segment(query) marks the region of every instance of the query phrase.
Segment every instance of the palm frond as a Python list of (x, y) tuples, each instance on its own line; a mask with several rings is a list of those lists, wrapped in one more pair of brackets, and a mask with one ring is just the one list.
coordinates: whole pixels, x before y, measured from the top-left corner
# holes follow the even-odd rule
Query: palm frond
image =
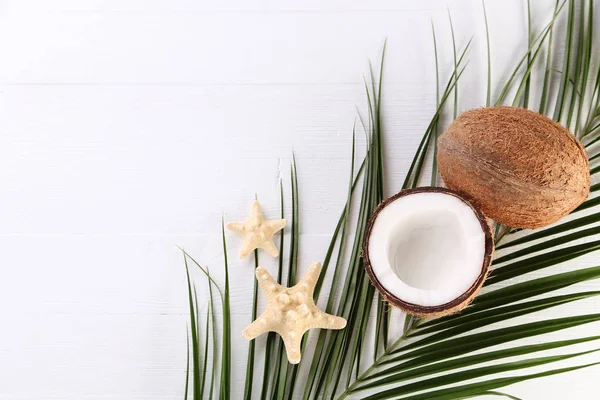
[[(503, 387), (528, 380), (555, 375), (593, 366), (600, 364), (598, 363), (592, 363), (575, 367), (555, 369), (544, 372), (519, 376), (504, 378), (498, 378), (476, 383), (467, 384), (446, 389), (435, 390), (421, 394), (413, 395), (405, 397), (397, 397), (398, 400), (455, 400), (458, 398), (473, 397), (488, 393), (488, 391)], [(376, 395), (363, 398), (363, 400), (372, 400), (377, 399)]]
[[(276, 346), (281, 345), (280, 340), (276, 343), (276, 334), (273, 332), (269, 332), (267, 338), (265, 349), (265, 358), (263, 370), (263, 375), (261, 392), (260, 396), (261, 400), (266, 400), (269, 392), (269, 382), (277, 381), (277, 377), (272, 377), (275, 373), (279, 371), (279, 358), (277, 358), (275, 368), (271, 368), (271, 357), (277, 353), (278, 351)], [(283, 188), (281, 180), (279, 184), (280, 194), (280, 218), (284, 220), (284, 201)], [(278, 265), (277, 281), (280, 285), (282, 281), (283, 263), (283, 257), (279, 257)], [(280, 234), (280, 242), (279, 249), (282, 254), (284, 251), (284, 235)]]
[[(485, 0), (482, 0), (482, 5), (485, 25), (486, 35), (487, 64), (487, 79), (486, 102), (486, 106), (491, 106), (491, 77), (492, 73), (491, 68), (491, 50), (489, 28), (487, 12), (485, 5)], [(531, 40), (531, 34), (529, 31), (529, 40)]]
[[(252, 396), (252, 389), (254, 368), (255, 348), (255, 341), (250, 341), (248, 345), (248, 354), (246, 372), (244, 395), (244, 399), (250, 400)], [(254, 321), (257, 316), (258, 285), (258, 281), (255, 279), (254, 281), (253, 294), (252, 313), (250, 322)], [(255, 248), (254, 253), (255, 270), (259, 266), (258, 257), (258, 252)]]
[[(186, 273), (188, 290), (188, 294), (190, 317), (190, 327), (191, 331), (190, 333), (192, 340), (193, 370), (193, 392), (195, 398), (200, 395), (200, 390), (201, 382), (200, 378), (201, 374), (200, 363), (200, 356), (201, 352), (200, 348), (196, 314), (198, 308), (195, 308), (194, 293), (192, 287), (192, 283), (189, 272), (189, 268), (186, 257), (184, 255), (184, 260), (186, 269)], [(186, 378), (186, 389), (188, 385)]]
[[(553, 52), (553, 40), (554, 26), (555, 20), (553, 19), (550, 24), (549, 28), (548, 42), (546, 47), (547, 49), (546, 61), (545, 65), (544, 76), (540, 101), (538, 112), (544, 114), (547, 108), (548, 104), (548, 96), (551, 85), (552, 60)], [(558, 14), (559, 4), (559, 0), (556, 0), (554, 11), (554, 15)]]
[[(433, 128), (433, 133), (434, 137), (433, 144), (433, 156), (432, 167), (431, 182), (431, 186), (437, 186), (438, 179), (437, 164), (437, 148), (439, 132), (439, 119), (437, 120)], [(439, 79), (440, 81), (437, 41), (435, 30), (435, 27), (432, 20), (432, 31), (434, 51), (435, 60), (436, 82), (436, 107), (440, 107), (440, 94), (439, 92), (440, 88)], [(488, 84), (490, 83), (489, 80), (490, 77), (488, 73)], [(487, 15), (486, 17), (486, 28), (487, 26)], [(485, 4), (484, 6), (484, 16), (485, 14)], [(489, 97), (489, 90), (488, 95)]]
[[(459, 314), (429, 320), (406, 317), (402, 334), (394, 334), (389, 326), (401, 323), (400, 313), (390, 311), (387, 304), (375, 291), (365, 274), (360, 253), (365, 225), (372, 211), (384, 197), (384, 127), (381, 115), (384, 49), (378, 76), (370, 65), (366, 81), (367, 114), (358, 116), (366, 135), (366, 153), (359, 169), (355, 171), (356, 140), (353, 128), (350, 174), (345, 204), (331, 237), (323, 262), (323, 271), (315, 291), (315, 299), (326, 301), (325, 311), (343, 316), (349, 322), (345, 330), (310, 332), (317, 340), (302, 341), (303, 359), (299, 366), (290, 366), (285, 358), (282, 342), (277, 335), (269, 334), (264, 348), (250, 345), (246, 375), (245, 398), (251, 398), (253, 385), (261, 384), (260, 399), (290, 398), (302, 394), (303, 399), (346, 399), (450, 400), (489, 396), (519, 399), (498, 389), (524, 381), (551, 376), (598, 365), (594, 362), (561, 368), (562, 362), (595, 353), (597, 348), (589, 348), (600, 336), (585, 336), (559, 340), (553, 335), (580, 326), (600, 322), (600, 314), (548, 316), (547, 310), (598, 297), (600, 290), (581, 290), (581, 283), (600, 278), (600, 266), (590, 266), (565, 272), (552, 271), (558, 265), (600, 250), (600, 199), (598, 182), (591, 189), (592, 196), (565, 220), (544, 229), (529, 231), (499, 227), (497, 254), (483, 292)], [(496, 104), (504, 104), (509, 93), (516, 93), (511, 104), (531, 106), (536, 62), (544, 63), (539, 112), (552, 112), (554, 119), (567, 125), (583, 140), (593, 162), (600, 156), (593, 151), (600, 138), (600, 65), (597, 72), (590, 71), (600, 57), (593, 35), (594, 13), (593, 0), (557, 0), (551, 19), (539, 33), (533, 32), (531, 3), (527, 2), (529, 47), (500, 88)], [(207, 271), (184, 251), (188, 283), (190, 314), (185, 393), (192, 392), (195, 400), (203, 396), (207, 369), (213, 371), (209, 396), (217, 373), (221, 398), (231, 386), (231, 357), (229, 295), (227, 260), (224, 291), (219, 291), (223, 311), (221, 351), (217, 351), (217, 325), (211, 302), (202, 346), (195, 293), (187, 264), (189, 260), (202, 270), (211, 289), (218, 286)], [(440, 91), (436, 34), (432, 26), (436, 66), (436, 110), (424, 133), (403, 184), (403, 189), (419, 185), (426, 161), (431, 159), (448, 99), (452, 96), (455, 116), (458, 111), (458, 82), (466, 70), (470, 40), (459, 53), (449, 12), (455, 66), (444, 88)], [(292, 219), (286, 284), (295, 284), (299, 249), (298, 208), (299, 188), (295, 156), (291, 168)], [(566, 37), (560, 82), (554, 82), (552, 66), (555, 60), (553, 37), (556, 33)], [(260, 382), (254, 382), (254, 351), (264, 351), (265, 361)], [(488, 48), (487, 104), (491, 101), (490, 31), (483, 2)], [(567, 10), (567, 24), (560, 33), (554, 23), (563, 10)], [(330, 293), (324, 294), (325, 275), (333, 277)], [(213, 343), (209, 341), (209, 315), (212, 315)], [(280, 257), (278, 281), (283, 281), (283, 265)], [(374, 346), (367, 346), (369, 331), (374, 334)], [(574, 352), (568, 348), (584, 344), (589, 347)], [(351, 203), (357, 203), (358, 213), (352, 216)], [(550, 352), (561, 349), (570, 351), (556, 356)], [(256, 286), (252, 316), (256, 315)], [(280, 247), (283, 254), (285, 237), (282, 233)], [(592, 175), (600, 171), (600, 167), (592, 165)], [(438, 182), (435, 168), (430, 182)], [(283, 191), (281, 187), (281, 214), (283, 219)], [(535, 344), (521, 342), (536, 337)], [(533, 367), (542, 367), (540, 372), (529, 372)], [(514, 371), (520, 371), (519, 376), (506, 376)], [(557, 88), (557, 97), (550, 96)], [(546, 48), (545, 60), (540, 59)], [(553, 293), (568, 288), (568, 292)]]

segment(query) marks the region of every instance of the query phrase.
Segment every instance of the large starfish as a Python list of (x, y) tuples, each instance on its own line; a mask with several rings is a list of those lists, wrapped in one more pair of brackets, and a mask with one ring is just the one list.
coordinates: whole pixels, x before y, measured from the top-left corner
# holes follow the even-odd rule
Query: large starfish
[(265, 250), (269, 254), (274, 257), (279, 256), (279, 251), (273, 241), (273, 235), (277, 232), (285, 227), (287, 223), (286, 219), (272, 220), (265, 219), (258, 201), (254, 201), (250, 218), (244, 222), (230, 222), (226, 225), (228, 229), (239, 234), (243, 239), (243, 243), (240, 252), (240, 257), (245, 258), (253, 251), (258, 248)]
[(301, 281), (291, 288), (284, 287), (277, 283), (263, 267), (256, 268), (256, 277), (267, 298), (267, 309), (250, 325), (242, 333), (247, 340), (253, 339), (262, 334), (271, 331), (278, 333), (283, 340), (289, 362), (293, 364), (299, 363), (301, 358), (301, 342), (303, 334), (308, 330), (313, 328), (332, 329), (343, 329), (346, 325), (346, 319), (328, 314), (320, 310), (315, 304), (313, 298), (314, 289), (321, 271), (321, 263), (313, 263)]

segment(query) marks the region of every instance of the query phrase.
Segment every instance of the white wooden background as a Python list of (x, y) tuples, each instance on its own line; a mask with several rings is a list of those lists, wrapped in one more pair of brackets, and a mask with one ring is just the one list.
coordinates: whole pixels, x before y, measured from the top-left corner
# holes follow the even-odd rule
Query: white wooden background
[[(289, 0), (1, 0), (0, 13), (0, 400), (106, 400), (179, 399), (183, 393), (187, 312), (185, 278), (179, 244), (222, 278), (219, 219), (245, 219), (256, 192), (270, 218), (278, 211), (277, 181), (281, 173), (286, 184), (292, 151), (296, 153), (299, 173), (301, 226), (301, 269), (321, 258), (345, 198), (355, 106), (366, 109), (362, 77), (368, 70), (367, 59), (378, 61), (384, 38), (389, 38), (384, 93), (388, 195), (398, 190), (419, 139), (434, 111), (435, 75), (430, 19), (438, 29), (442, 78), (446, 81), (452, 64), (447, 5), (452, 15), (460, 49), (475, 34), (468, 70), (460, 86), (459, 110), (482, 105), (485, 99), (485, 46), (481, 2), (461, 0), (418, 1), (374, 0), (293, 1)], [(502, 81), (525, 48), (526, 17), (524, 0), (487, 0), (492, 40), (494, 82)], [(247, 344), (238, 334), (249, 321), (253, 274), (251, 261), (238, 261), (239, 240), (230, 234), (234, 369), (232, 398), (241, 398)], [(599, 367), (509, 387), (507, 391), (525, 399), (596, 399), (600, 397)], [(589, 300), (547, 312), (546, 316), (598, 312), (598, 300)], [(532, 0), (537, 29), (547, 20), (555, 1)], [(600, 332), (597, 323), (555, 335), (564, 338)], [(589, 256), (562, 269), (592, 265), (599, 256)], [(273, 271), (274, 262), (262, 254), (263, 265)], [(586, 283), (589, 290), (599, 289), (599, 282)], [(358, 154), (364, 154), (364, 140), (359, 139)], [(598, 360), (594, 354), (577, 362)], [(540, 317), (533, 315), (521, 318), (532, 321)]]

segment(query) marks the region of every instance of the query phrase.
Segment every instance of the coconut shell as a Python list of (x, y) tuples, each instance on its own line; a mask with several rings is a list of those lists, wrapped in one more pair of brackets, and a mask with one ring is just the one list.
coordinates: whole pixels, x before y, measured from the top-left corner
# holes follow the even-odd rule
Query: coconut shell
[(467, 111), (458, 117), (439, 138), (437, 160), (440, 173), (447, 187), (461, 193), (481, 209), (487, 217), (508, 226), (518, 228), (538, 228), (552, 223), (569, 214), (588, 197), (590, 186), (590, 171), (587, 156), (581, 143), (565, 128), (558, 123), (540, 114), (522, 108), (498, 106)]
[[(458, 193), (448, 189), (439, 187), (421, 187), (412, 189), (405, 189), (380, 203), (371, 216), (367, 224), (362, 249), (362, 256), (367, 274), (372, 284), (388, 303), (409, 314), (421, 317), (434, 318), (453, 314), (459, 312), (471, 303), (482, 287), (489, 273), (494, 250), (493, 232), (485, 215), (474, 205)], [(484, 257), (482, 261), (481, 270), (477, 278), (467, 290), (459, 296), (448, 303), (436, 306), (424, 306), (405, 301), (387, 289), (384, 282), (380, 281), (373, 271), (369, 249), (369, 244), (374, 225), (381, 211), (391, 203), (399, 198), (419, 193), (439, 193), (454, 196), (470, 207), (473, 211), (479, 222), (485, 238), (484, 247)]]

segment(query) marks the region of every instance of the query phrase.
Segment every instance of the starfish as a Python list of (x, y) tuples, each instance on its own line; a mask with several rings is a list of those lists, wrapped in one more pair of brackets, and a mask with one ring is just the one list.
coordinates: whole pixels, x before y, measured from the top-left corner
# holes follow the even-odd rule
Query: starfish
[(267, 309), (250, 325), (242, 333), (245, 339), (251, 340), (264, 333), (271, 331), (278, 333), (283, 340), (289, 362), (293, 364), (299, 363), (301, 358), (301, 343), (302, 337), (306, 331), (313, 328), (332, 329), (343, 329), (346, 325), (346, 319), (328, 314), (320, 310), (315, 304), (313, 298), (314, 289), (321, 271), (321, 263), (313, 263), (301, 281), (291, 288), (284, 287), (277, 283), (269, 273), (262, 267), (256, 268), (256, 277), (267, 298)]
[(240, 258), (245, 258), (253, 251), (258, 248), (265, 250), (269, 254), (273, 257), (277, 257), (280, 253), (273, 241), (273, 235), (285, 227), (287, 223), (286, 219), (273, 220), (266, 220), (263, 215), (259, 202), (254, 200), (250, 218), (244, 222), (230, 222), (226, 225), (228, 229), (239, 234), (243, 239), (243, 243), (240, 252)]

